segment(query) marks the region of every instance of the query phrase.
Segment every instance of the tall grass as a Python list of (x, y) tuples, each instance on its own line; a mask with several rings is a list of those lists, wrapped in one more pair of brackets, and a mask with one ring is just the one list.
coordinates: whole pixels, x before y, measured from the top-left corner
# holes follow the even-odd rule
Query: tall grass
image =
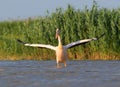
[(96, 3), (94, 1), (94, 3), (91, 9), (87, 9), (87, 7), (83, 10), (82, 11), (78, 9), (79, 10), (73, 9), (75, 8), (70, 5), (68, 5), (68, 7), (65, 11), (61, 8), (56, 9), (56, 12), (55, 12), (44, 17), (39, 17), (35, 19), (30, 18), (25, 20), (20, 20), (8, 21), (0, 22), (0, 59), (3, 60), (13, 60), (28, 59), (39, 60), (44, 59), (46, 60), (55, 58), (55, 54), (53, 51), (46, 49), (33, 48), (29, 47), (25, 47), (22, 45), (16, 42), (17, 37), (18, 38), (24, 41), (31, 43), (37, 43), (46, 44), (57, 45), (57, 40), (54, 38), (55, 34), (55, 29), (57, 28), (61, 29), (61, 36), (63, 44), (68, 44), (68, 43), (82, 39), (89, 38), (96, 36), (98, 36), (105, 32), (106, 34), (104, 37), (97, 41), (91, 42), (87, 44), (73, 48), (69, 50), (68, 49), (69, 57), (72, 59), (92, 59), (115, 60), (119, 60), (120, 58), (120, 9), (117, 9), (109, 10), (105, 8), (98, 8)]

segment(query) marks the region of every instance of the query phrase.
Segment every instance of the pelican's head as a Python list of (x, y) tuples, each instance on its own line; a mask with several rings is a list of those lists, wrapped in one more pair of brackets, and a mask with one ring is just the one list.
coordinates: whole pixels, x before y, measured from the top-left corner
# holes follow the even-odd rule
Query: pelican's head
[(56, 32), (56, 40), (60, 34), (60, 31), (57, 27)]

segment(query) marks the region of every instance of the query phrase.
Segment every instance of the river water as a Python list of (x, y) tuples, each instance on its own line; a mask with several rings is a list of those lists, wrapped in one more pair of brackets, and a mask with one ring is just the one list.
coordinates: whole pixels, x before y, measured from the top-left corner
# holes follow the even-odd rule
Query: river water
[(0, 61), (0, 87), (120, 87), (120, 61), (76, 61), (68, 61), (68, 66), (65, 68), (56, 69), (56, 62), (54, 61), (29, 61), (23, 60), (25, 61)]

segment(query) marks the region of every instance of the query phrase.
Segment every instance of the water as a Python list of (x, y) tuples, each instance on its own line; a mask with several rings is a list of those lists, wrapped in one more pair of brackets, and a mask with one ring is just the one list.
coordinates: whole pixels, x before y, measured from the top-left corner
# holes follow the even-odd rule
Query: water
[(68, 67), (59, 69), (56, 68), (56, 62), (54, 61), (0, 61), (0, 87), (120, 87), (120, 61), (68, 61)]

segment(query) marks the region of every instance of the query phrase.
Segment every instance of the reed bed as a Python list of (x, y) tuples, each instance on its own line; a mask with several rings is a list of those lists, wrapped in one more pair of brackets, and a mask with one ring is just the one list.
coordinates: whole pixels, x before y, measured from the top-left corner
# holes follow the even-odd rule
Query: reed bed
[(63, 44), (64, 45), (69, 43), (75, 41), (83, 39), (90, 38), (101, 35), (101, 34), (105, 32), (105, 36), (97, 41), (94, 41), (68, 50), (68, 52), (70, 59), (76, 59), (83, 60), (87, 59), (94, 60), (120, 60), (120, 8), (111, 10), (104, 8), (98, 8), (97, 4), (95, 2), (90, 10), (86, 6), (84, 10), (79, 10), (73, 9), (75, 8), (70, 5), (67, 6), (69, 7), (65, 10), (61, 8), (55, 9), (57, 10), (53, 13), (49, 14), (43, 17), (39, 17), (35, 19), (29, 18), (25, 20), (17, 20), (0, 22), (0, 60), (25, 60), (29, 59), (36, 60), (48, 60), (55, 59), (55, 54), (53, 51), (46, 49), (34, 48), (30, 47), (26, 47), (18, 43), (16, 40), (18, 38), (22, 40), (30, 43), (34, 43), (49, 44), (57, 46), (57, 41), (54, 37), (56, 28), (59, 28), (61, 31), (61, 36)]

